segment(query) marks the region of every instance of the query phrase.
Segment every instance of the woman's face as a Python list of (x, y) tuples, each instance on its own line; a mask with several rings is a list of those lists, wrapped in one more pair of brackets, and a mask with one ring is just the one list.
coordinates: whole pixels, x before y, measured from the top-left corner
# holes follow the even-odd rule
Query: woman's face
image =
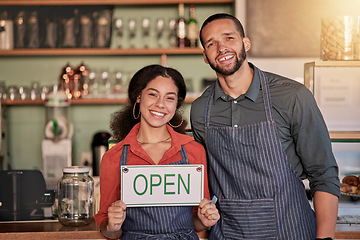
[(161, 127), (167, 124), (173, 117), (175, 113), (177, 107), (178, 99), (178, 89), (174, 82), (172, 78), (166, 78), (159, 76), (149, 82), (145, 89), (142, 90), (140, 102), (141, 122), (149, 125), (152, 127)]

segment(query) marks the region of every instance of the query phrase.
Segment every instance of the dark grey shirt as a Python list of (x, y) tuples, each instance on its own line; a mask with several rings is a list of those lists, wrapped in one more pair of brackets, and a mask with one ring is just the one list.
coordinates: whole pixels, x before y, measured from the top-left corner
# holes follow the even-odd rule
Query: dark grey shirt
[[(296, 175), (302, 179), (309, 178), (311, 193), (313, 194), (317, 190), (331, 193), (340, 197), (340, 184), (338, 176), (338, 167), (332, 151), (331, 142), (327, 128), (320, 111), (311, 92), (302, 84), (290, 79), (271, 73), (265, 72), (269, 83), (272, 106), (272, 111), (282, 147), (285, 152)], [(231, 97), (223, 92), (218, 81), (216, 81), (213, 103), (210, 115), (210, 126), (219, 127), (225, 127), (230, 126), (234, 127), (252, 124), (262, 122), (266, 120), (262, 91), (260, 84), (259, 71), (261, 71), (250, 63), (250, 66), (255, 70), (252, 82), (247, 92), (235, 99)], [(206, 101), (209, 94), (209, 87), (200, 97), (193, 102), (190, 116), (192, 129), (195, 140), (206, 146), (204, 138), (204, 114)]]

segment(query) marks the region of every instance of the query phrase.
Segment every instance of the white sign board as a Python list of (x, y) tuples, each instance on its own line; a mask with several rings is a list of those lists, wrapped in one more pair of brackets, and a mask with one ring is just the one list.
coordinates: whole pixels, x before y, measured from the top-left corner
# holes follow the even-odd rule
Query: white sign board
[(317, 67), (315, 72), (314, 91), (314, 96), (323, 115), (328, 128), (331, 131), (360, 131), (360, 68), (358, 67)]
[(125, 166), (121, 166), (121, 200), (126, 203), (127, 207), (154, 206), (187, 206), (198, 205), (203, 198), (204, 192), (204, 165), (127, 165)]

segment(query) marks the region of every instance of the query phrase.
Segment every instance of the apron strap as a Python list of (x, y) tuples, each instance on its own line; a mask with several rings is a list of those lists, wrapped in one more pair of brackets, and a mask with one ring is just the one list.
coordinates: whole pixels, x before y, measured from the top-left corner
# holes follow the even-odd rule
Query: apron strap
[[(124, 145), (120, 160), (120, 167), (124, 165), (127, 165), (128, 147), (130, 145)], [(189, 160), (187, 156), (187, 154), (184, 145), (181, 145), (181, 149), (180, 152), (181, 156), (181, 160), (179, 162), (181, 162), (181, 164), (189, 164)], [(171, 163), (173, 164), (177, 164), (178, 162), (174, 162), (176, 163)]]
[(181, 149), (180, 152), (182, 159), (183, 162), (185, 162), (185, 164), (189, 164), (189, 160), (186, 153), (184, 146), (185, 145), (181, 145)]
[(260, 70), (258, 70), (260, 79), (260, 83), (262, 88), (262, 92), (264, 101), (264, 105), (266, 116), (267, 121), (274, 122), (274, 117), (273, 119), (271, 108), (272, 110), (272, 105), (271, 100), (269, 86), (267, 79), (267, 78), (264, 72)]
[(210, 123), (210, 113), (211, 107), (213, 96), (215, 89), (215, 85), (214, 83), (211, 87), (211, 89), (208, 97), (207, 100), (205, 107), (205, 112), (204, 117), (205, 115), (205, 120), (203, 121), (205, 121), (204, 125), (205, 128), (209, 127)]
[(127, 165), (127, 160), (128, 150), (128, 146), (130, 145), (124, 145), (120, 160), (120, 167), (123, 165)]

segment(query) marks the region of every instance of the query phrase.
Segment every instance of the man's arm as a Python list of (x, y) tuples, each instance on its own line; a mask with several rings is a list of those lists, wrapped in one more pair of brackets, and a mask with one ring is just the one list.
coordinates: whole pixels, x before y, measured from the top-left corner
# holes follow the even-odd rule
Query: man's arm
[(310, 182), (310, 187), (313, 198), (317, 227), (316, 238), (325, 238), (329, 237), (334, 238), (335, 233), (338, 207), (338, 198), (340, 195), (340, 184), (338, 176), (338, 167), (332, 151), (331, 142), (327, 128), (321, 113), (312, 94), (305, 88), (301, 88), (297, 93), (294, 109), (293, 127), (294, 131), (294, 141), (296, 144), (296, 152), (299, 157)]
[(338, 212), (338, 197), (332, 194), (325, 192), (319, 191), (314, 192), (313, 200), (316, 218), (316, 238), (324, 238), (329, 237), (334, 238), (335, 234), (336, 224)]
[(203, 115), (204, 107), (200, 105), (202, 104), (197, 104), (196, 99), (192, 104), (190, 113), (190, 117), (191, 127), (194, 139), (205, 147), (204, 136), (205, 135), (204, 130), (204, 119)]

